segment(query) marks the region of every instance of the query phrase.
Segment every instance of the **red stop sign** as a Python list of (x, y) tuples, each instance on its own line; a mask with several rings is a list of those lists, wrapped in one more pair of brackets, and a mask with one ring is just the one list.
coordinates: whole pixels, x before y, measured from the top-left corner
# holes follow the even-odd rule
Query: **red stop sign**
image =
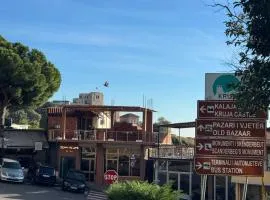
[(111, 184), (117, 181), (118, 179), (118, 173), (114, 170), (107, 170), (104, 174), (104, 179), (106, 184)]

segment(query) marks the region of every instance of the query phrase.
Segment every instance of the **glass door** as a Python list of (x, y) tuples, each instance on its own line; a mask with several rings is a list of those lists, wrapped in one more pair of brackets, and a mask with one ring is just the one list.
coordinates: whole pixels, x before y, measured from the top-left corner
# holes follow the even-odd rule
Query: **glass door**
[(169, 178), (168, 176), (169, 180), (169, 184), (170, 183), (172, 184), (172, 188), (175, 190), (180, 190), (180, 177), (179, 173), (170, 173), (169, 171)]
[(95, 180), (95, 159), (93, 158), (83, 158), (81, 164), (81, 169), (84, 173), (85, 175), (87, 180), (91, 182), (94, 182)]
[(75, 158), (73, 157), (61, 157), (60, 170), (60, 175), (61, 177), (65, 177), (66, 176), (69, 169), (75, 169)]
[(118, 172), (118, 160), (116, 159), (107, 159), (106, 162), (106, 170), (116, 170), (114, 171)]
[(95, 172), (96, 168), (95, 170), (96, 167), (95, 163), (95, 159), (90, 159), (89, 162), (90, 167), (89, 174), (89, 180), (90, 182), (94, 182), (95, 180)]

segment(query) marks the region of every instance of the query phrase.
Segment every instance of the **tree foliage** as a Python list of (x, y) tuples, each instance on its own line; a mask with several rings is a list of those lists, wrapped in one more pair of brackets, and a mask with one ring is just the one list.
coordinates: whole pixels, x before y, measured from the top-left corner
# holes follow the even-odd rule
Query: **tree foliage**
[(0, 34), (0, 112), (2, 120), (2, 126), (4, 123), (5, 113), (8, 108), (15, 108), (30, 107), (35, 108), (45, 103), (59, 88), (61, 81), (60, 71), (50, 62), (46, 58), (44, 54), (36, 49), (32, 49), (20, 43), (13, 43), (6, 41)]
[(169, 185), (159, 186), (154, 184), (150, 184), (146, 182), (132, 181), (131, 182), (127, 181), (127, 182), (118, 183), (111, 185), (107, 191), (108, 197), (109, 200), (117, 200), (121, 199), (136, 200), (178, 200), (182, 194), (178, 191), (173, 191), (172, 187)]
[(17, 124), (21, 124), (30, 125), (30, 128), (39, 128), (40, 126), (41, 115), (34, 110), (29, 108), (25, 108), (27, 109), (11, 110), (13, 109), (9, 110), (8, 115), (9, 118), (11, 118), (13, 123)]
[(233, 0), (226, 5), (216, 3), (215, 6), (223, 7), (226, 11), (228, 19), (225, 22), (226, 29), (225, 33), (229, 39), (227, 42), (228, 45), (233, 45), (239, 47), (239, 62), (231, 64), (236, 68), (236, 75), (241, 76), (241, 83), (236, 86), (237, 92), (235, 97), (239, 106), (244, 109), (254, 112), (261, 109), (267, 110), (270, 103), (270, 0)]
[(158, 121), (154, 123), (153, 126), (154, 131), (157, 132), (159, 131), (159, 126), (162, 125), (170, 124), (172, 122), (168, 121), (165, 117), (160, 117), (156, 120)]

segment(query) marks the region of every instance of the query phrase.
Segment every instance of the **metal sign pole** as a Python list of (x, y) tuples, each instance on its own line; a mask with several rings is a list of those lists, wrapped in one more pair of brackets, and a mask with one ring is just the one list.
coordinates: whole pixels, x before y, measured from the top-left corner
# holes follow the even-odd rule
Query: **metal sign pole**
[(201, 200), (205, 200), (203, 199), (204, 185), (204, 175), (201, 175)]
[(216, 200), (216, 176), (214, 176), (213, 181), (213, 187), (214, 193), (213, 200)]
[(228, 200), (228, 176), (226, 176), (225, 179), (225, 200)]
[(248, 181), (248, 177), (246, 177), (246, 180), (244, 186), (243, 193), (242, 200), (246, 200), (247, 192)]
[(265, 200), (266, 199), (266, 195), (264, 181), (264, 177), (262, 177), (262, 192), (261, 190), (262, 194), (262, 200)]
[(200, 182), (202, 182), (201, 193), (201, 200), (205, 200), (206, 189), (207, 179), (207, 175), (203, 175), (202, 177), (202, 181)]

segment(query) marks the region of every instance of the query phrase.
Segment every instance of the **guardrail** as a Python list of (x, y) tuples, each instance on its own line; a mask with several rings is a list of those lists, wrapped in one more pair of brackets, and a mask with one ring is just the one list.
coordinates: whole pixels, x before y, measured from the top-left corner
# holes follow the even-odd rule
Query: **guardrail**
[(65, 136), (63, 139), (63, 132), (59, 129), (48, 130), (48, 137), (49, 141), (64, 140), (94, 141), (122, 141), (127, 142), (131, 141), (140, 142), (149, 142), (153, 143), (155, 142), (153, 138), (153, 133), (140, 132), (132, 131), (113, 131), (101, 129), (89, 130), (66, 130), (65, 132)]

